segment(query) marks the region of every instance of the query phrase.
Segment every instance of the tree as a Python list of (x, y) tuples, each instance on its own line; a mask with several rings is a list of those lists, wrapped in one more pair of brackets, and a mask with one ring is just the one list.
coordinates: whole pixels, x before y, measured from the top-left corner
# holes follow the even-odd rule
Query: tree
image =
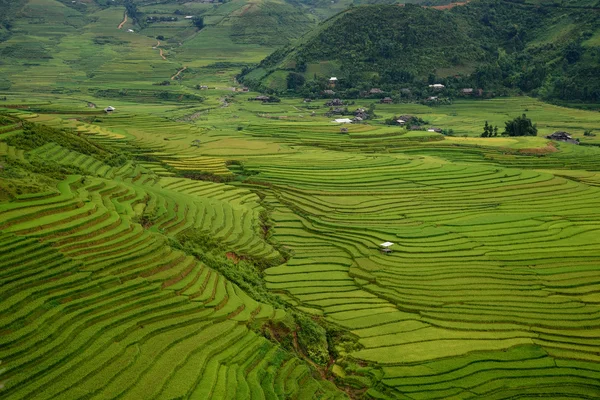
[(518, 117), (511, 121), (507, 121), (505, 124), (505, 130), (502, 135), (513, 136), (537, 136), (537, 126), (532, 123), (531, 119), (527, 118), (525, 113), (522, 116)]
[(295, 72), (290, 72), (287, 76), (287, 88), (291, 90), (295, 90), (303, 86), (305, 82), (305, 79), (303, 75)]
[(498, 126), (494, 126), (493, 131), (493, 136), (496, 137), (498, 136)]
[(488, 121), (485, 121), (485, 126), (484, 124), (483, 132), (481, 135), (481, 137), (488, 137), (492, 136), (492, 128), (488, 123)]
[(199, 29), (199, 30), (203, 29), (204, 25), (204, 22), (203, 17), (194, 17), (192, 20), (195, 27)]

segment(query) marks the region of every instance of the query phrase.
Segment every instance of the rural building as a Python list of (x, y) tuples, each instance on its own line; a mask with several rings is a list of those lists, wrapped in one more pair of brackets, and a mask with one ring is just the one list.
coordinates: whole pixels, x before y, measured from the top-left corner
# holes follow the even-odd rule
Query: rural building
[(429, 85), (429, 88), (431, 88), (435, 90), (440, 90), (445, 88), (446, 87), (442, 84), (437, 83), (435, 84)]
[(183, 18), (188, 19), (193, 19), (193, 16), (186, 16)]
[(548, 139), (574, 144), (579, 144), (579, 142), (578, 141), (573, 139), (571, 135), (566, 132), (562, 131), (557, 131), (552, 134), (545, 137)]
[(406, 121), (402, 119), (399, 119), (395, 121), (400, 125), (405, 125)]
[(441, 128), (437, 128), (431, 127), (433, 128), (428, 128), (427, 131), (430, 132), (434, 132), (441, 133), (442, 131), (442, 129)]
[(103, 110), (107, 113), (111, 113), (116, 110), (114, 107), (110, 106), (107, 107)]
[(338, 98), (334, 99), (325, 103), (326, 106), (343, 106), (343, 101), (340, 99), (336, 99)]
[(355, 123), (359, 123), (363, 121), (363, 118), (361, 117), (356, 117), (352, 119), (352, 122)]
[(472, 88), (463, 88), (461, 91), (462, 94), (468, 95), (472, 95), (474, 93), (474, 89)]
[(427, 98), (427, 101), (437, 101), (438, 99), (438, 97), (436, 96), (431, 96)]
[(270, 98), (269, 96), (260, 95), (262, 96), (257, 96), (252, 100), (267, 102), (271, 99)]
[(334, 122), (339, 123), (352, 123), (352, 120), (347, 118), (342, 118), (340, 119), (335, 119)]
[(328, 90), (324, 90), (323, 93), (323, 94), (330, 95), (335, 95), (335, 92), (333, 90), (327, 89)]
[(379, 101), (383, 104), (392, 104), (393, 101), (392, 98), (388, 97), (386, 97), (380, 100), (382, 101)]
[(418, 131), (423, 130), (421, 127), (422, 126), (416, 125), (412, 125), (411, 127), (410, 125), (410, 130)]
[(368, 113), (367, 112), (364, 108), (358, 108), (353, 113), (355, 117), (359, 117), (364, 120), (368, 119), (369, 117)]
[(392, 252), (391, 248), (389, 248), (395, 244), (391, 242), (383, 242), (385, 243), (381, 243), (379, 246), (380, 251), (385, 254), (391, 254)]
[(401, 120), (405, 120), (403, 121), (407, 122), (413, 119), (415, 117), (411, 115), (402, 115), (398, 118)]
[(340, 132), (343, 133), (348, 133), (348, 128), (340, 128)]
[(313, 101), (309, 98), (306, 98), (302, 101), (305, 103), (309, 103)]
[(370, 88), (369, 94), (379, 94), (384, 93), (383, 90), (382, 90), (378, 88), (372, 88), (371, 90)]
[(128, 29), (127, 32), (132, 33), (135, 31), (132, 29)]

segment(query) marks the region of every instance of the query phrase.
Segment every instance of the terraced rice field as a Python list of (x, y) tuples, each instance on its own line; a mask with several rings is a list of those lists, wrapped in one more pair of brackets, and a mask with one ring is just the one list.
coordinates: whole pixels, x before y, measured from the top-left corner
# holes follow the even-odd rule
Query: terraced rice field
[[(545, 138), (507, 139), (446, 138), (425, 132), (411, 133), (376, 123), (351, 127), (347, 135), (323, 118), (296, 121), (263, 118), (257, 109), (242, 103), (198, 123), (181, 123), (154, 113), (190, 113), (188, 109), (125, 110), (94, 124), (71, 118), (73, 113), (27, 115), (29, 120), (60, 128), (70, 128), (97, 144), (113, 146), (131, 157), (119, 168), (52, 142), (27, 152), (0, 142), (0, 158), (26, 163), (33, 158), (77, 169), (48, 191), (23, 195), (0, 204), (1, 322), (0, 326), (1, 398), (144, 398), (253, 399), (400, 398), (415, 399), (600, 398), (600, 201), (600, 148), (553, 143), (551, 152), (532, 151), (551, 146)], [(257, 300), (232, 281), (176, 245), (180, 234), (195, 231), (217, 243), (233, 257), (266, 260), (262, 280), (287, 309)], [(330, 331), (330, 360), (317, 368), (298, 348), (296, 337), (268, 340), (260, 329), (284, 321), (292, 311), (311, 317)], [(390, 256), (379, 252), (380, 242), (394, 242)], [(184, 179), (185, 173), (196, 173), (212, 181)], [(248, 117), (248, 123), (221, 118), (235, 114)], [(272, 111), (292, 113), (285, 103)]]
[[(269, 288), (284, 293), (290, 302), (324, 317), (358, 336), (361, 349), (347, 353), (348, 358), (373, 362), (381, 368), (384, 386), (412, 398), (444, 398), (467, 395), (504, 398), (526, 388), (528, 393), (599, 394), (598, 321), (600, 310), (598, 291), (598, 260), (600, 220), (600, 191), (593, 187), (547, 173), (509, 168), (494, 168), (452, 163), (429, 157), (353, 157), (327, 152), (307, 166), (301, 157), (261, 159), (260, 174), (253, 179), (270, 183), (268, 200), (277, 224), (273, 238), (291, 248), (295, 257), (286, 264), (266, 270)], [(395, 243), (393, 255), (380, 255), (378, 244), (388, 240)]]
[[(223, 276), (192, 257), (169, 246), (164, 238), (192, 226), (222, 240), (239, 253), (265, 257), (277, 257), (272, 247), (256, 235), (257, 197), (250, 192), (217, 184), (162, 177), (130, 166), (115, 170), (89, 164), (87, 176), (70, 176), (59, 184), (56, 191), (24, 196), (13, 202), (0, 205), (0, 274), (2, 281), (0, 357), (3, 367), (0, 377), (3, 383), (0, 398), (135, 398), (222, 398), (303, 397), (335, 398), (344, 397), (328, 382), (315, 380), (307, 364), (248, 328), (247, 324), (283, 318), (284, 311), (254, 300)], [(39, 150), (48, 157), (60, 157), (61, 162), (88, 165), (87, 158), (54, 147)], [(152, 229), (145, 229), (133, 219), (148, 208), (155, 209)]]

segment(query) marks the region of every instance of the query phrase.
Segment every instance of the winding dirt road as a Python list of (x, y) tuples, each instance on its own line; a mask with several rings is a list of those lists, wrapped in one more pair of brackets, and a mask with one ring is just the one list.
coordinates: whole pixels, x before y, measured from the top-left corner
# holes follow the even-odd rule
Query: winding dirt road
[(128, 18), (126, 13), (125, 13), (123, 21), (118, 25), (118, 29), (122, 29), (123, 25), (127, 22)]
[(181, 73), (187, 69), (187, 67), (183, 67), (183, 68), (179, 70), (176, 74), (171, 77), (171, 80), (173, 80), (178, 77)]
[(161, 43), (158, 39), (157, 42), (157, 44), (151, 48), (156, 49), (158, 49), (160, 55), (163, 60), (167, 60), (168, 59), (164, 56), (163, 49), (161, 49), (158, 47), (162, 44)]

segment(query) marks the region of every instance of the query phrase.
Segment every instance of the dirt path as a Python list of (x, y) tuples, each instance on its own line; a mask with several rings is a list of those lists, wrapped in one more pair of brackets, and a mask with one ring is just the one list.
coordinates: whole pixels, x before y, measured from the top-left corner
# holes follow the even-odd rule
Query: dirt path
[(181, 73), (187, 69), (187, 67), (183, 67), (183, 68), (179, 70), (176, 74), (171, 77), (171, 80), (173, 80), (178, 77)]
[(157, 44), (151, 48), (156, 49), (158, 49), (160, 55), (163, 60), (167, 60), (168, 59), (164, 56), (163, 49), (160, 49), (159, 47), (161, 44), (161, 42), (157, 40)]
[(127, 22), (128, 18), (126, 13), (125, 13), (123, 21), (118, 25), (118, 29), (122, 29), (123, 25)]

